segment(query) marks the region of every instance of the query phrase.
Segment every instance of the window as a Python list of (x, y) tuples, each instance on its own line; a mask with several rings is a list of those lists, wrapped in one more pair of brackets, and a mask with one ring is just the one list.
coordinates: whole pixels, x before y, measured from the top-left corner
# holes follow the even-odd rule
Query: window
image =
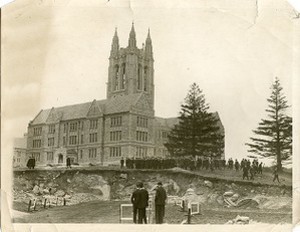
[(40, 161), (40, 153), (32, 153), (32, 157), (37, 161)]
[(147, 128), (148, 126), (148, 118), (143, 117), (141, 116), (137, 116), (137, 127), (142, 127)]
[(110, 157), (120, 157), (121, 155), (121, 147), (110, 147)]
[(35, 128), (34, 129), (33, 135), (35, 136), (37, 136), (41, 135), (42, 129), (42, 127), (37, 127)]
[(89, 158), (96, 158), (97, 154), (97, 149), (95, 148), (90, 148), (89, 151)]
[(117, 141), (122, 140), (122, 131), (114, 131), (110, 132), (110, 141)]
[(98, 120), (96, 119), (92, 119), (94, 120), (90, 120), (90, 129), (97, 129), (98, 125)]
[(118, 90), (119, 88), (119, 67), (117, 64), (114, 69), (114, 90)]
[(162, 131), (162, 137), (163, 139), (167, 138), (168, 134), (168, 132), (164, 131)]
[(147, 82), (148, 70), (147, 65), (144, 69), (144, 91), (147, 91)]
[(50, 138), (48, 138), (48, 145), (49, 147), (54, 146), (54, 138), (52, 137)]
[(80, 150), (80, 159), (83, 159), (83, 150)]
[(41, 140), (39, 139), (37, 140), (33, 140), (33, 148), (37, 148), (41, 147)]
[(51, 124), (53, 125), (49, 125), (48, 130), (49, 135), (50, 134), (54, 134), (55, 132), (55, 124)]
[(63, 129), (64, 133), (67, 133), (68, 129), (68, 123), (64, 123), (64, 131)]
[(124, 62), (122, 65), (122, 69), (121, 84), (121, 89), (124, 89), (125, 87), (125, 80), (126, 66)]
[(74, 122), (70, 123), (70, 132), (78, 131), (77, 130), (77, 122)]
[(111, 127), (115, 127), (123, 125), (122, 124), (122, 116), (114, 116), (116, 117), (111, 117)]
[(141, 65), (139, 63), (138, 70), (138, 82), (137, 86), (138, 90), (141, 90), (142, 88), (142, 70), (143, 70)]
[(63, 136), (63, 144), (65, 147), (66, 143), (66, 138), (67, 137)]
[(77, 144), (77, 136), (70, 136), (69, 139), (69, 144), (71, 145), (73, 145)]
[(136, 157), (146, 157), (147, 155), (147, 147), (136, 147)]
[(138, 131), (136, 131), (136, 140), (139, 141), (144, 141), (144, 142), (148, 141), (148, 132)]
[(47, 161), (53, 161), (53, 152), (47, 152)]
[(81, 144), (85, 143), (84, 142), (84, 137), (85, 136), (81, 135)]
[(97, 142), (97, 133), (91, 133), (89, 136), (89, 142), (92, 143)]

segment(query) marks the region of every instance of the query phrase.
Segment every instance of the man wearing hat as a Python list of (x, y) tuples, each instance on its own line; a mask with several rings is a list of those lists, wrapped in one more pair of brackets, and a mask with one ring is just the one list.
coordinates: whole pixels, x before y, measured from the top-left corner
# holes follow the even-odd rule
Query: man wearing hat
[(155, 214), (156, 224), (162, 224), (165, 212), (165, 204), (167, 197), (167, 195), (165, 190), (163, 187), (161, 182), (158, 182), (156, 190), (155, 201)]
[(143, 224), (143, 221), (146, 225), (147, 224), (146, 209), (148, 206), (149, 195), (147, 190), (143, 187), (143, 182), (142, 184), (141, 182), (137, 184), (137, 188), (139, 189), (137, 192), (136, 201), (136, 205), (138, 216), (138, 224)]

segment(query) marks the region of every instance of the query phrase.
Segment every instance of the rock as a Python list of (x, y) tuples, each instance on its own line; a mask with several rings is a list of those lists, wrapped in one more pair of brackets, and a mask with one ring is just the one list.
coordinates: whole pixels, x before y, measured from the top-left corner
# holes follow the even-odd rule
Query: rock
[(252, 193), (256, 192), (252, 189), (251, 192)]
[(213, 183), (207, 180), (204, 181), (205, 186), (208, 186), (206, 187), (212, 188), (213, 187)]
[(71, 180), (69, 179), (66, 180), (68, 181), (66, 182), (71, 183)]
[(121, 173), (120, 176), (121, 179), (127, 179), (128, 177), (127, 173)]
[(34, 194), (36, 194), (40, 193), (40, 190), (38, 186), (36, 185), (35, 185), (32, 191), (33, 191)]
[(224, 204), (224, 200), (222, 196), (218, 196), (220, 197), (217, 197), (216, 202), (217, 200), (218, 204), (223, 205)]
[(237, 185), (234, 183), (232, 183), (231, 186), (233, 188), (237, 188)]
[(230, 220), (226, 223), (224, 224), (231, 224), (235, 223), (231, 220)]
[(224, 193), (223, 196), (226, 197), (230, 197), (234, 195), (234, 192), (230, 191), (228, 191)]
[(250, 218), (246, 216), (240, 216), (238, 215), (234, 220), (237, 224), (241, 224), (239, 223), (244, 224), (249, 224), (249, 222)]
[(54, 194), (59, 197), (63, 197), (65, 194), (65, 192), (63, 190), (59, 190)]
[(239, 199), (239, 194), (235, 193), (231, 198), (232, 201), (235, 202)]
[(47, 189), (43, 189), (43, 194), (49, 194), (49, 190)]

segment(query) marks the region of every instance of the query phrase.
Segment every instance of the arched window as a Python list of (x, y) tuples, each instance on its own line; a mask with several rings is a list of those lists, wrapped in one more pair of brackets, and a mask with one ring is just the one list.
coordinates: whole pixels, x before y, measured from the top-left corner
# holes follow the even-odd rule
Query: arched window
[(147, 84), (148, 79), (147, 81), (148, 77), (148, 68), (146, 65), (144, 68), (144, 91), (147, 91), (147, 86), (148, 82)]
[(121, 83), (121, 89), (124, 89), (125, 87), (125, 79), (126, 67), (125, 63), (122, 64), (122, 68)]
[(142, 66), (140, 63), (138, 66), (138, 82), (137, 86), (138, 90), (141, 90), (142, 88)]
[(119, 65), (116, 65), (114, 69), (114, 90), (118, 90), (119, 86)]

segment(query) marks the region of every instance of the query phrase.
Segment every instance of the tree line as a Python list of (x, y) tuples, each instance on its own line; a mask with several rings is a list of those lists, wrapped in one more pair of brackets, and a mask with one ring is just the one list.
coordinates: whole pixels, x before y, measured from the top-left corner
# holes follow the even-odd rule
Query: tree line
[[(189, 156), (195, 157), (200, 156), (212, 157), (216, 156), (218, 157), (224, 153), (224, 131), (221, 127), (220, 120), (217, 113), (209, 112), (209, 103), (206, 103), (205, 96), (203, 92), (196, 83), (193, 83), (188, 92), (181, 107), (179, 114), (179, 121), (171, 130), (168, 136), (168, 140), (165, 145), (172, 156), (180, 157)], [(258, 125), (257, 129), (253, 130), (254, 136), (250, 137), (250, 142), (244, 144), (249, 147), (248, 152), (265, 157), (272, 156), (276, 157), (278, 171), (282, 169), (282, 160), (286, 159), (292, 155), (292, 118), (286, 114), (286, 110), (290, 107), (287, 102), (286, 98), (283, 93), (283, 90), (277, 77), (271, 87), (271, 94), (268, 99), (267, 118), (261, 120)]]

